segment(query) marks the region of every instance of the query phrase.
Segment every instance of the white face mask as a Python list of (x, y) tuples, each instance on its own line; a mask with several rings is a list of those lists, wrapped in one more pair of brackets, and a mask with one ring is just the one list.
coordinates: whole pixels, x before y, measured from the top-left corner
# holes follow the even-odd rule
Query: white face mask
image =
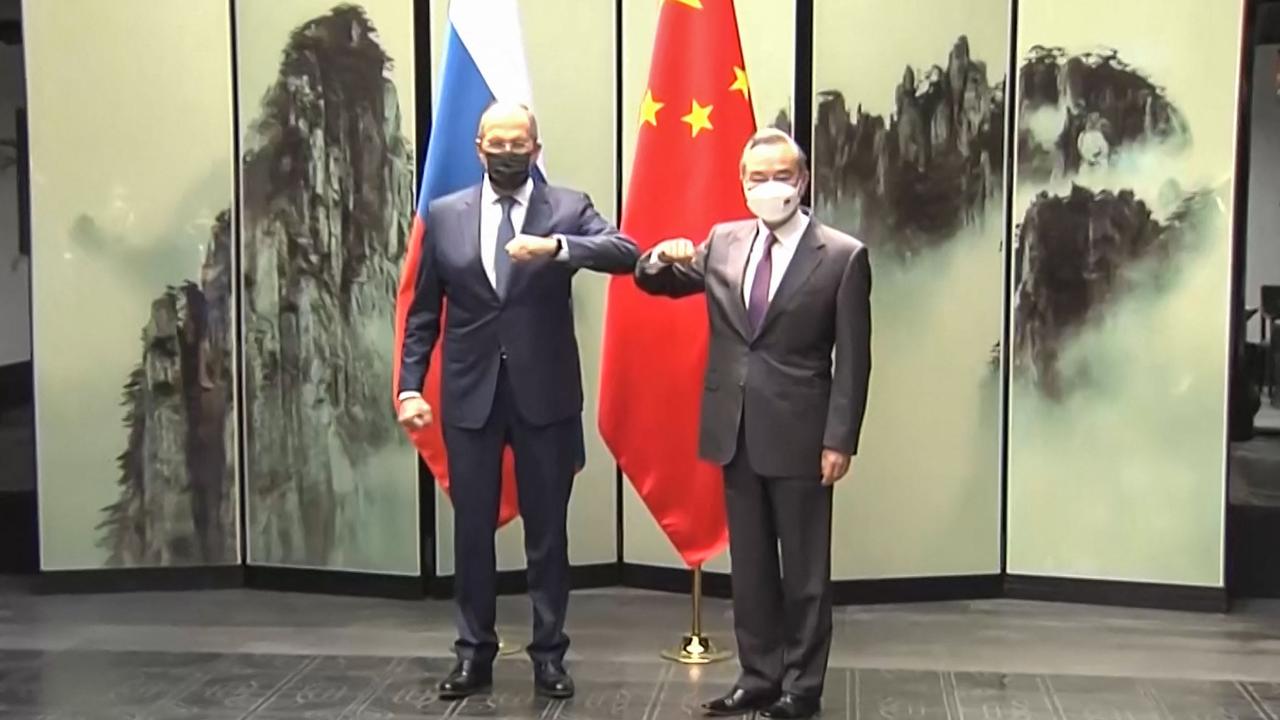
[(798, 188), (785, 182), (772, 180), (745, 190), (746, 203), (752, 213), (767, 224), (776, 225), (789, 219), (798, 209), (800, 200)]

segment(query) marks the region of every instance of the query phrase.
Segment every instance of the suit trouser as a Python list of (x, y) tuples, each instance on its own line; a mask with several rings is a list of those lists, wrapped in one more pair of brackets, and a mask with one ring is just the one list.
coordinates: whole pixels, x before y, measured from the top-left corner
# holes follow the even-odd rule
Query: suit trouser
[(576, 453), (576, 417), (546, 426), (531, 426), (518, 412), (504, 362), (500, 370), (493, 406), (486, 424), (481, 429), (464, 429), (445, 424), (444, 429), (450, 476), (450, 493), (455, 512), (454, 537), (456, 623), (459, 635), (454, 647), (459, 658), (490, 664), (496, 656), (499, 643), (495, 629), (497, 580), (495, 538), (500, 505), (501, 469), (504, 446), (509, 443), (514, 451), (519, 505), (524, 527), (529, 594), (533, 605), (533, 631), (528, 653), (535, 661), (562, 660), (570, 642), (564, 630), (570, 588), (566, 521)]
[(736, 455), (725, 468), (725, 485), (731, 555), (734, 622), (742, 672), (737, 686), (749, 691), (771, 692), (783, 691), (814, 698), (821, 697), (829, 655), (832, 631), (831, 554), (832, 488), (820, 485), (820, 458), (814, 457), (814, 474), (801, 477), (775, 478), (758, 475), (751, 466), (744, 437), (740, 433)]

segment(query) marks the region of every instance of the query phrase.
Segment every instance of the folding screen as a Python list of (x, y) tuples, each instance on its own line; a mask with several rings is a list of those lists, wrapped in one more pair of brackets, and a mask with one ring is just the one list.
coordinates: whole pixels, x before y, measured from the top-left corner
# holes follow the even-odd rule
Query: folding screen
[(1000, 428), (1003, 243), (1005, 195), (1005, 126), (1009, 17), (1008, 0), (916, 0), (892, 3), (854, 0), (815, 4), (813, 178), (815, 215), (823, 222), (850, 233), (868, 245), (873, 269), (873, 378), (861, 452), (836, 492), (835, 533), (843, 539), (833, 557), (834, 576), (845, 579), (992, 574), (1000, 572)]
[(45, 571), (234, 564), (239, 562), (234, 389), (233, 150), (229, 10), (225, 0), (185, 0), (181, 2), (70, 0), (24, 4), (32, 178), (33, 314), (42, 564)]
[(247, 535), (249, 563), (414, 575), (419, 572), (418, 491), (413, 453), (395, 421), (391, 400), (394, 296), (414, 206), (414, 8), (411, 0), (367, 0), (337, 4), (329, 0), (237, 0), (236, 25), (242, 189), (242, 306), (244, 334)]
[(1015, 574), (1066, 576), (1208, 586), (1222, 586), (1226, 369), (1241, 2), (1189, 0), (1020, 0), (1017, 31), (1019, 68), (1012, 278), (1012, 368), (1009, 427), (1008, 570)]

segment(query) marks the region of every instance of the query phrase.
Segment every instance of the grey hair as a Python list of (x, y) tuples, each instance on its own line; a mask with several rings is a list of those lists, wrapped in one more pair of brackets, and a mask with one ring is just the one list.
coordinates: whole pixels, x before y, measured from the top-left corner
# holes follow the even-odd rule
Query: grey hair
[(489, 120), (491, 114), (518, 109), (522, 110), (527, 115), (530, 131), (530, 137), (536, 144), (539, 140), (539, 134), (536, 116), (527, 104), (508, 101), (495, 100), (487, 106), (481, 116), (477, 127), (476, 140), (480, 142), (483, 138), (485, 123)]
[(796, 170), (798, 174), (803, 175), (807, 174), (808, 161), (806, 153), (790, 135), (776, 128), (769, 127), (758, 130), (745, 144), (740, 162), (740, 175), (745, 174), (745, 163), (748, 153), (753, 149), (760, 146), (775, 145), (787, 145), (793, 150), (796, 156)]

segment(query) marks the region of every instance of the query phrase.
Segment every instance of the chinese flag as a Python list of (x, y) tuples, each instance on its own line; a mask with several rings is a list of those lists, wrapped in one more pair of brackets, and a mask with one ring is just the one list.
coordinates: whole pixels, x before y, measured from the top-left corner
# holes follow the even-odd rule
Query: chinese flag
[[(662, 7), (646, 89), (639, 110), (639, 134), (621, 226), (644, 250), (665, 239), (684, 236), (699, 242), (717, 222), (747, 217), (738, 168), (743, 146), (756, 128), (732, 0), (666, 0)], [(687, 565), (695, 568), (725, 548), (727, 535), (721, 468), (697, 459), (699, 413), (708, 340), (706, 300), (697, 296), (676, 301), (643, 295), (629, 277), (618, 277), (610, 281), (602, 359), (600, 430), (618, 463)]]

